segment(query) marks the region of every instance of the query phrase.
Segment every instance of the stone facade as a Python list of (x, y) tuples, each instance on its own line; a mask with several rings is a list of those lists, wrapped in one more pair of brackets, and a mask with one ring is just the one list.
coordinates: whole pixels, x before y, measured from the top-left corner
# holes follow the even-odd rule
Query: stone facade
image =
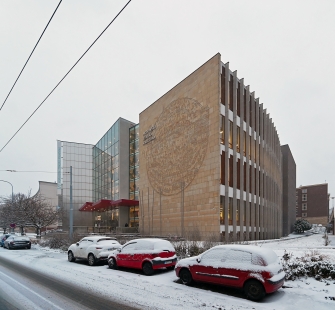
[(220, 228), (219, 216), (220, 208), (220, 144), (219, 140), (220, 112), (220, 54), (217, 54), (151, 105), (140, 113), (139, 121), (140, 125), (140, 179), (139, 183), (140, 219), (140, 229), (143, 234), (160, 235), (174, 235), (183, 236), (200, 233), (204, 234), (218, 233)]

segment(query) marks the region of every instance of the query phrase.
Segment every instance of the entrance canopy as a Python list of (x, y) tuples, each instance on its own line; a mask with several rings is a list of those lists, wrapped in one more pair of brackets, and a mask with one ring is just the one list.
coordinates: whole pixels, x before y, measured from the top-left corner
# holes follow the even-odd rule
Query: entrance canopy
[(94, 203), (92, 202), (87, 202), (78, 210), (81, 211), (91, 211), (89, 212), (98, 211), (105, 211), (110, 208), (111, 209), (115, 208), (116, 207), (124, 207), (139, 206), (139, 201), (137, 200), (130, 200), (126, 199), (112, 200), (102, 199)]

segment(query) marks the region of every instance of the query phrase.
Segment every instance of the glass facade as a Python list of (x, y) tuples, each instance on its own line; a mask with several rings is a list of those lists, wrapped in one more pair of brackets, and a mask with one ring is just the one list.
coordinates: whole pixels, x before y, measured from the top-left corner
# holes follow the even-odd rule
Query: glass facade
[(57, 179), (57, 192), (60, 206), (64, 207), (65, 213), (62, 220), (63, 226), (63, 230), (69, 230), (70, 191), (70, 168), (72, 165), (72, 186), (73, 208), (73, 226), (83, 226), (91, 224), (91, 215), (84, 212), (80, 212), (79, 209), (86, 201), (92, 201), (92, 146), (94, 145), (62, 141), (57, 141), (57, 160), (58, 164)]
[(93, 148), (93, 201), (97, 201), (101, 199), (117, 200), (120, 198), (119, 193), (119, 176), (120, 172), (119, 161), (119, 142), (120, 138), (119, 131), (119, 120), (114, 123), (114, 124)]
[(139, 124), (138, 124), (133, 127), (129, 129), (129, 180), (130, 184), (129, 189), (129, 198), (133, 200), (139, 200), (138, 194), (139, 192), (138, 184), (139, 178), (139, 128)]

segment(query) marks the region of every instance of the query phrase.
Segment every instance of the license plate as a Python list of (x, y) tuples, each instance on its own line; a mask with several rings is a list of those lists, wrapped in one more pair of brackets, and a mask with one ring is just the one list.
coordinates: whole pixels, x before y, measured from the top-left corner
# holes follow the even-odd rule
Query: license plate
[(165, 261), (165, 264), (171, 264), (173, 262), (171, 261)]

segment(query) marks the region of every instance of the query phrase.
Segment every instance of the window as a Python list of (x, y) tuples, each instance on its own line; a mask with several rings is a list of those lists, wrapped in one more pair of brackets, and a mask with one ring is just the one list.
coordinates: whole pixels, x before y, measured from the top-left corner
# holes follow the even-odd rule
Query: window
[(229, 121), (229, 142), (228, 140), (229, 144), (229, 148), (233, 148), (233, 122)]
[(307, 194), (302, 194), (302, 201), (307, 201)]
[(307, 213), (302, 213), (302, 217), (307, 217)]
[(307, 189), (302, 189), (302, 193), (307, 193)]
[(225, 143), (224, 138), (225, 121), (225, 118), (222, 114), (221, 117), (220, 132), (220, 143), (223, 144)]
[(307, 210), (307, 203), (303, 203), (302, 206), (302, 210)]

